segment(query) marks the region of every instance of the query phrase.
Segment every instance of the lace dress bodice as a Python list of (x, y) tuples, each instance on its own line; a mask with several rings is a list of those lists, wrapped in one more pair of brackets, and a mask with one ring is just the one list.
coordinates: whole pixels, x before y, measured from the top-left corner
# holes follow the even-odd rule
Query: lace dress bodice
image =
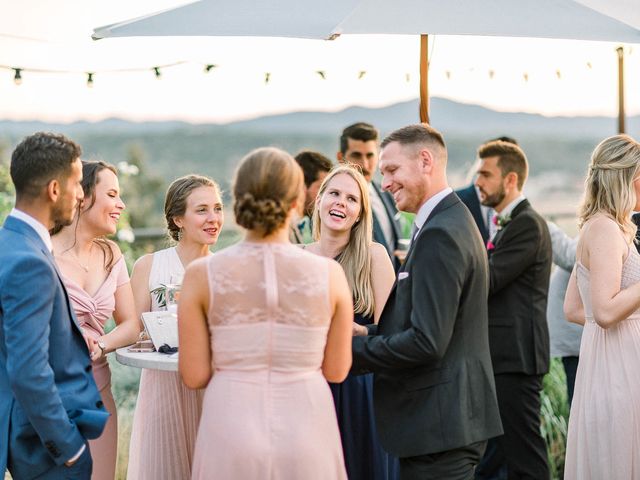
[(244, 242), (221, 251), (209, 259), (208, 268), (210, 299), (209, 319), (212, 343), (213, 363), (216, 370), (268, 370), (285, 373), (292, 372), (317, 371), (321, 366), (331, 315), (329, 301), (328, 260), (304, 251), (290, 244), (258, 243)]

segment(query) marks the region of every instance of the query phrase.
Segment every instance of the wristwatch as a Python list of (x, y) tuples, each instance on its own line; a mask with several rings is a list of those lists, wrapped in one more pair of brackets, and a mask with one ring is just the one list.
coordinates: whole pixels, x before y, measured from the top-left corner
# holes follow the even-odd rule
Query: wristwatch
[(106, 356), (106, 349), (107, 349), (106, 345), (103, 341), (99, 340), (97, 342), (98, 347), (101, 349), (102, 356)]

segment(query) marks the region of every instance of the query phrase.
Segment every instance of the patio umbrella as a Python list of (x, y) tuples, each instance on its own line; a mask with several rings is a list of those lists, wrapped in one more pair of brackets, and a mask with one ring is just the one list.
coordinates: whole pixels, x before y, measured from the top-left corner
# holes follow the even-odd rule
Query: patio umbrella
[(531, 37), (640, 43), (640, 11), (635, 0), (396, 0), (275, 0), (267, 1), (201, 0), (180, 7), (94, 29), (93, 38), (144, 36), (261, 36), (290, 37), (332, 40), (343, 34), (421, 34), (421, 58), (420, 111), (421, 121), (428, 122), (428, 34)]

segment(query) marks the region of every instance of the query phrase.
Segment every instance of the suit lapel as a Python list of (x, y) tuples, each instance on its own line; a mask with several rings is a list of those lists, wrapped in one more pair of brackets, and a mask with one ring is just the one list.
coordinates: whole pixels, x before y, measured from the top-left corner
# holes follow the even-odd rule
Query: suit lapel
[(512, 219), (498, 231), (495, 236), (493, 243), (496, 247), (499, 245), (500, 240), (504, 234), (504, 232), (509, 226), (515, 217), (517, 217), (520, 213), (529, 208), (530, 208), (530, 204), (528, 200), (524, 199), (514, 208), (510, 215)]

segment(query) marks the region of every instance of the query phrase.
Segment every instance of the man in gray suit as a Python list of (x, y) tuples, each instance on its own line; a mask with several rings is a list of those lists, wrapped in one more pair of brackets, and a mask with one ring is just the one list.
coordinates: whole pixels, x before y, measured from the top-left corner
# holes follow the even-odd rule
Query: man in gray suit
[(92, 470), (92, 460), (86, 441), (100, 436), (109, 415), (105, 410), (93, 378), (88, 349), (76, 320), (53, 257), (51, 240), (48, 231), (56, 225), (70, 225), (75, 215), (79, 203), (83, 198), (80, 147), (62, 135), (38, 133), (25, 138), (13, 152), (10, 169), (11, 177), (16, 189), (16, 204), (0, 231), (0, 476), (8, 468), (14, 479), (29, 479), (54, 480), (66, 478), (90, 480)]
[(446, 175), (447, 151), (442, 135), (428, 125), (413, 125), (395, 131), (382, 142), (380, 169), (383, 175), (383, 188), (391, 193), (399, 209), (416, 214), (412, 244), (378, 323), (358, 332), (353, 341), (353, 370), (357, 372), (374, 371), (374, 402), (377, 426), (383, 448), (399, 458), (402, 479), (472, 479), (476, 465), (484, 452), (486, 440), (502, 433), (489, 350), (487, 305), (488, 285), (488, 261), (480, 234), (469, 211), (448, 186)]

